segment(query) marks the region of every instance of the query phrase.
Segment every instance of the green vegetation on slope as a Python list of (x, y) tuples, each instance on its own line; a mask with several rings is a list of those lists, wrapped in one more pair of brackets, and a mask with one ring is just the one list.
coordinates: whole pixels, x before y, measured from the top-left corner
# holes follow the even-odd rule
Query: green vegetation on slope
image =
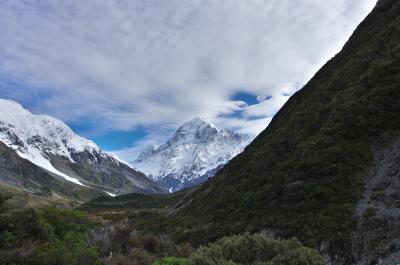
[(191, 241), (200, 243), (212, 240), (226, 234), (267, 229), (280, 236), (289, 237), (294, 235), (310, 246), (316, 246), (322, 241), (328, 240), (332, 242), (347, 255), (350, 250), (350, 237), (354, 224), (353, 213), (363, 191), (363, 175), (373, 164), (372, 144), (382, 138), (398, 137), (400, 130), (400, 16), (398, 1), (390, 0), (384, 2), (379, 0), (379, 5), (359, 27), (340, 53), (325, 65), (305, 87), (293, 96), (274, 118), (268, 128), (241, 154), (230, 162), (219, 174), (186, 198), (187, 206), (179, 210), (177, 218), (185, 233), (182, 237)]
[[(2, 213), (0, 217), (0, 256), (17, 264), (69, 264), (93, 264), (98, 261), (107, 264), (149, 264), (157, 258), (168, 256), (178, 257), (164, 259), (159, 262), (187, 262), (179, 258), (187, 258), (195, 264), (241, 264), (247, 253), (261, 247), (264, 253), (270, 253), (266, 246), (274, 245), (271, 256), (265, 259), (247, 260), (245, 264), (320, 264), (320, 256), (297, 242), (271, 240), (267, 243), (241, 237), (226, 238), (199, 249), (190, 256), (190, 245), (185, 247), (175, 243), (189, 241), (196, 245), (216, 240), (226, 235), (264, 231), (281, 237), (290, 238), (294, 235), (307, 245), (315, 247), (322, 241), (330, 241), (347, 263), (351, 262), (351, 233), (354, 228), (354, 209), (363, 191), (363, 176), (373, 165), (373, 145), (378, 141), (389, 140), (400, 135), (400, 21), (400, 7), (397, 0), (381, 0), (378, 7), (360, 26), (341, 52), (320, 70), (312, 80), (299, 92), (294, 95), (276, 116), (268, 128), (240, 155), (234, 159), (214, 178), (204, 185), (183, 195), (147, 196), (129, 195), (116, 199), (102, 198), (85, 205), (83, 209), (104, 212), (121, 211), (130, 218), (94, 227), (83, 214), (64, 210), (46, 209), (38, 211), (29, 210)], [(89, 239), (91, 227), (97, 241), (91, 243)], [(164, 232), (173, 234), (176, 238), (170, 239)], [(142, 234), (151, 231), (159, 234)]]
[(319, 265), (323, 264), (321, 256), (314, 250), (308, 249), (296, 240), (274, 240), (261, 235), (250, 235), (226, 237), (213, 244), (194, 250), (189, 243), (178, 244), (165, 234), (156, 235), (139, 232), (135, 223), (125, 219), (108, 222), (99, 222), (95, 223), (84, 213), (72, 210), (52, 208), (14, 210), (1, 208), (7, 199), (0, 195), (0, 257), (0, 264), (31, 265), (129, 265), (191, 265), (220, 265), (224, 264), (241, 265), (264, 264), (273, 265), (277, 264), (300, 265)]
[(3, 264), (39, 264), (43, 265), (50, 264), (66, 265), (73, 264), (93, 264), (98, 258), (97, 250), (87, 244), (88, 234), (88, 230), (91, 224), (84, 214), (76, 211), (53, 208), (48, 208), (40, 210), (27, 209), (25, 210), (7, 211), (0, 214), (0, 254)]
[(305, 247), (298, 241), (293, 239), (289, 240), (274, 240), (261, 235), (243, 235), (245, 236), (235, 235), (237, 236), (225, 237), (204, 247), (201, 247), (193, 253), (190, 259), (192, 265), (238, 265), (242, 264), (255, 265), (325, 265), (324, 260), (317, 251)]
[(154, 263), (152, 265), (243, 265), (325, 265), (324, 260), (317, 251), (305, 247), (298, 241), (293, 239), (289, 240), (276, 240), (268, 238), (262, 235), (236, 235), (219, 239), (216, 243), (211, 243), (206, 246), (198, 248), (188, 259), (180, 259), (173, 257), (168, 257)]
[(184, 258), (168, 257), (167, 257), (153, 263), (152, 265), (189, 265), (189, 260)]
[(152, 211), (163, 212), (167, 212), (170, 210), (170, 206), (175, 204), (182, 200), (191, 190), (185, 190), (170, 194), (150, 195), (134, 193), (118, 196), (117, 197), (103, 196), (90, 201), (86, 203), (78, 208), (89, 212), (94, 212), (98, 213), (103, 212), (130, 212), (141, 211), (145, 210), (150, 212)]

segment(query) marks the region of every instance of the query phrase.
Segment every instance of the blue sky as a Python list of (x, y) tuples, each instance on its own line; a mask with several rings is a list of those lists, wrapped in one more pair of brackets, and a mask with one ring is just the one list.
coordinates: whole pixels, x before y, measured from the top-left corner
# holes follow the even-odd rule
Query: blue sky
[[(145, 130), (139, 129), (135, 129), (135, 130), (123, 132), (117, 131), (108, 132), (104, 134), (90, 137), (98, 145), (105, 150), (110, 151), (117, 150), (132, 146), (136, 144), (141, 141), (146, 134)], [(76, 126), (76, 128), (72, 127), (74, 130), (79, 132), (81, 128)]]
[(69, 0), (5, 0), (0, 2), (0, 97), (16, 100), (33, 112), (52, 115), (64, 121), (80, 134), (93, 140), (104, 149), (114, 151), (124, 159), (130, 160), (148, 145), (161, 144), (180, 124), (197, 116), (204, 118), (221, 127), (231, 128), (239, 132), (257, 134), (267, 126), (272, 117), (293, 93), (302, 87), (326, 61), (339, 51), (352, 32), (373, 7), (377, 0), (286, 0), (240, 0), (236, 1), (224, 0), (161, 1), (157, 0)]
[(249, 93), (239, 91), (239, 92), (234, 93), (230, 98), (231, 100), (236, 101), (242, 101), (246, 103), (248, 104), (246, 105), (251, 105), (258, 104), (259, 102), (259, 100), (257, 100), (257, 95)]

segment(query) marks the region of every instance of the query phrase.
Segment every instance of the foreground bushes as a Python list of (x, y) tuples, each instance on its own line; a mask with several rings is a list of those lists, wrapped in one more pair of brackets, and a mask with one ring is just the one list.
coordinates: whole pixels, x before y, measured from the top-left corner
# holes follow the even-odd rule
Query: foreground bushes
[(95, 226), (84, 213), (77, 211), (53, 208), (52, 209), (7, 211), (0, 213), (0, 264), (31, 265), (148, 265), (276, 265), (324, 265), (323, 259), (316, 251), (305, 247), (298, 240), (275, 240), (259, 235), (240, 235), (222, 238), (216, 242), (194, 250), (189, 243), (177, 244), (168, 235), (158, 235), (144, 234), (137, 230), (132, 220), (127, 219), (106, 223), (100, 223)]
[(44, 242), (40, 244), (36, 250), (36, 256), (35, 258), (39, 264), (55, 264), (59, 265), (78, 264), (93, 264), (98, 258), (98, 253), (96, 248), (89, 246), (88, 241), (88, 230), (90, 226), (90, 223), (87, 217), (82, 213), (77, 211), (65, 210), (53, 208), (49, 208), (41, 212), (40, 218), (50, 227), (51, 231), (50, 237)]
[(209, 244), (196, 250), (191, 256), (188, 261), (184, 260), (170, 259), (172, 260), (165, 259), (155, 263), (152, 265), (182, 265), (186, 264), (197, 265), (325, 265), (324, 261), (317, 251), (305, 247), (298, 241), (294, 239), (290, 240), (276, 240), (268, 238), (262, 235), (235, 235), (237, 236), (225, 237), (214, 243)]
[[(159, 235), (143, 234), (136, 230), (134, 223), (128, 219), (96, 224), (90, 221), (86, 214), (78, 211), (54, 208), (47, 208), (43, 209), (27, 209), (21, 210), (7, 209), (0, 213), (0, 265), (6, 264), (21, 265), (102, 265), (150, 265), (157, 259), (168, 256), (188, 257), (192, 252), (191, 244), (175, 244), (171, 237), (163, 234)], [(174, 259), (166, 259), (170, 261)]]
[(69, 210), (53, 208), (48, 209), (36, 210), (31, 209), (5, 212), (0, 215), (0, 255), (2, 264), (17, 264), (64, 265), (75, 264), (77, 265), (94, 264), (98, 259), (97, 249), (88, 245), (88, 230), (90, 223), (87, 217), (81, 212)]
[(153, 265), (188, 265), (190, 264), (188, 259), (182, 258), (171, 257), (167, 257), (155, 262)]

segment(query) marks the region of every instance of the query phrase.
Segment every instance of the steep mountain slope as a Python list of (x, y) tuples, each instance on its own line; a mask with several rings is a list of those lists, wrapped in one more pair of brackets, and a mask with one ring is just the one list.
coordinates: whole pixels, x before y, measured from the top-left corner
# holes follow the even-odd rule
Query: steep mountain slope
[[(61, 121), (45, 115), (34, 115), (15, 102), (7, 100), (0, 100), (0, 138), (2, 154), (11, 156), (10, 152), (17, 154), (19, 159), (13, 156), (13, 160), (19, 165), (11, 170), (5, 163), (1, 170), (8, 170), (7, 175), (4, 171), (1, 179), (8, 183), (25, 188), (31, 187), (33, 192), (38, 192), (34, 186), (25, 184), (34, 182), (39, 185), (41, 189), (60, 192), (59, 188), (54, 191), (52, 183), (69, 183), (66, 186), (62, 184), (63, 194), (69, 194), (68, 190), (73, 187), (87, 190), (91, 188), (110, 194), (121, 194), (130, 192), (151, 193), (163, 192), (162, 188), (150, 180), (142, 173), (135, 170), (115, 157), (104, 152), (92, 142), (77, 135)], [(36, 174), (23, 174), (19, 172), (29, 168), (39, 173)], [(33, 180), (40, 177), (41, 181)], [(49, 175), (54, 176), (49, 180)]]
[(374, 10), (358, 28), (340, 53), (328, 62), (301, 91), (292, 96), (266, 129), (240, 154), (224, 167), (218, 174), (187, 197), (179, 206), (178, 219), (182, 220), (188, 230), (184, 236), (201, 243), (225, 234), (247, 231), (263, 231), (276, 236), (290, 237), (295, 236), (311, 246), (318, 247), (330, 260), (332, 264), (385, 264), (392, 264), (400, 255), (399, 205), (400, 151), (398, 143), (400, 135), (400, 0), (380, 0)]
[(243, 150), (245, 146), (249, 144), (252, 138), (251, 136), (236, 133), (226, 129), (219, 129), (199, 118), (196, 118), (182, 125), (166, 143), (147, 152), (141, 154), (133, 164), (137, 168), (159, 183), (170, 191), (175, 191), (202, 183), (212, 176), (232, 158)]
[(13, 194), (13, 199), (20, 202), (15, 206), (24, 206), (28, 204), (34, 206), (31, 202), (33, 196), (40, 200), (45, 200), (49, 202), (56, 203), (68, 206), (100, 196), (105, 195), (104, 190), (99, 187), (91, 187), (78, 185), (35, 165), (28, 160), (22, 158), (11, 148), (0, 142), (0, 188), (3, 192)]

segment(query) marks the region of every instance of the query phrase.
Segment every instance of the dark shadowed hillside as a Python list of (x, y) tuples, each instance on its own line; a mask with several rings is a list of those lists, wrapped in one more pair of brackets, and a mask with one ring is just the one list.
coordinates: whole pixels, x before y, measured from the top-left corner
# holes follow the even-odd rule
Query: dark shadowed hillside
[[(186, 223), (197, 224), (186, 234), (201, 243), (228, 233), (265, 230), (274, 235), (287, 237), (296, 236), (308, 244), (319, 247), (322, 252), (338, 254), (333, 260), (335, 264), (350, 263), (364, 259), (367, 265), (380, 256), (387, 256), (399, 250), (399, 212), (395, 210), (399, 203), (400, 187), (398, 181), (400, 174), (400, 164), (394, 162), (382, 163), (381, 159), (391, 150), (392, 160), (399, 161), (399, 147), (395, 144), (400, 139), (400, 0), (380, 0), (375, 9), (359, 27), (340, 53), (327, 63), (302, 90), (292, 96), (275, 117), (267, 129), (259, 135), (251, 145), (231, 162), (213, 179), (198, 189), (186, 199), (178, 214)], [(392, 175), (383, 182), (379, 188), (379, 180), (372, 184), (368, 182), (372, 171), (385, 170), (377, 167), (391, 167)], [(369, 189), (375, 192), (361, 209), (357, 205), (366, 195), (367, 185), (378, 185)], [(386, 229), (391, 231), (384, 240), (382, 234)], [(364, 232), (357, 231), (361, 227)]]

